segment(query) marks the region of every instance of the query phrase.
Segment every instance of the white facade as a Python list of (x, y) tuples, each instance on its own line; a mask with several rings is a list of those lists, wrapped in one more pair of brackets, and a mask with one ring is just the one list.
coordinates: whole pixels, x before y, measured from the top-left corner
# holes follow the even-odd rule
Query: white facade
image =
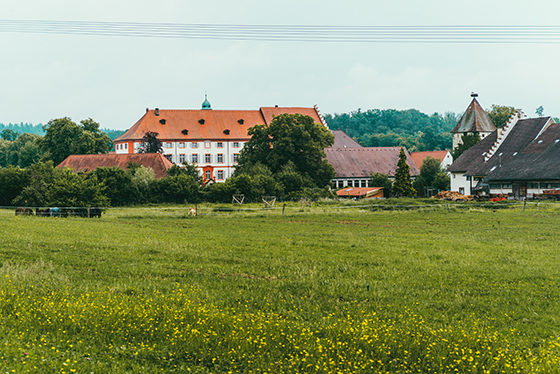
[(441, 170), (447, 170), (447, 169), (453, 162), (453, 158), (451, 154), (451, 152), (448, 152), (441, 162), (439, 166), (443, 169)]
[[(237, 164), (237, 158), (246, 141), (227, 140), (229, 141), (217, 140), (205, 140), (203, 141), (162, 141), (163, 155), (175, 164), (180, 165), (184, 162), (197, 166), (202, 177), (207, 180), (212, 179), (218, 182), (222, 182), (233, 175), (235, 165)], [(139, 140), (134, 142), (126, 142), (116, 143), (116, 154), (139, 153), (141, 143)], [(132, 145), (133, 149), (129, 149)]]
[(450, 179), (451, 183), (451, 191), (455, 191), (465, 195), (471, 195), (471, 188), (475, 186), (477, 183), (472, 184), (470, 176), (468, 179), (463, 173), (451, 173)]

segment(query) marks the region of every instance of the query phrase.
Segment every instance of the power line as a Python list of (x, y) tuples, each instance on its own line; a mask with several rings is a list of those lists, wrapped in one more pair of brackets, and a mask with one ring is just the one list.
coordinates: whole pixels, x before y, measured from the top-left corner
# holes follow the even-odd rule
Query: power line
[(300, 42), (356, 43), (446, 43), (457, 44), (468, 43), (487, 44), (512, 43), (553, 44), (560, 43), (560, 26), (552, 25), (499, 25), (427, 25), (405, 26), (341, 26), (319, 25), (257, 25), (235, 24), (194, 24), (81, 21), (23, 20), (0, 20), (0, 33), (66, 34), (71, 35), (126, 37), (195, 39)]

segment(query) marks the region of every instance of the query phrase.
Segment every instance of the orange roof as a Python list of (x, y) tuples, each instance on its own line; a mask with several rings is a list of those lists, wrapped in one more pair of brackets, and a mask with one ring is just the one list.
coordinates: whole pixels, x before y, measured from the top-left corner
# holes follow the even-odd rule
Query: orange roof
[(161, 154), (157, 153), (149, 154), (106, 154), (84, 155), (70, 155), (61, 163), (56, 167), (61, 168), (69, 167), (76, 172), (84, 171), (88, 172), (100, 167), (118, 167), (125, 170), (130, 162), (144, 166), (144, 167), (153, 169), (156, 177), (159, 178), (166, 176), (167, 171), (173, 164)]
[(413, 152), (410, 154), (413, 161), (419, 170), (422, 166), (424, 161), (427, 157), (431, 157), (436, 159), (440, 161), (440, 163), (441, 163), (449, 152), (449, 151), (445, 150), (443, 151), (431, 151), (417, 152)]
[(259, 110), (173, 110), (159, 109), (157, 116), (155, 110), (149, 110), (127, 131), (121, 136), (115, 140), (115, 142), (135, 140), (141, 140), (145, 133), (150, 131), (159, 133), (158, 138), (162, 140), (195, 140), (210, 139), (233, 140), (249, 140), (248, 129), (256, 125), (268, 125), (275, 116), (282, 114), (297, 114), (310, 115), (318, 124), (322, 122), (315, 108), (298, 108), (264, 107)]
[(377, 194), (384, 189), (381, 187), (348, 187), (340, 190), (336, 191), (337, 196), (341, 196), (341, 197), (345, 196), (360, 197), (368, 197)]

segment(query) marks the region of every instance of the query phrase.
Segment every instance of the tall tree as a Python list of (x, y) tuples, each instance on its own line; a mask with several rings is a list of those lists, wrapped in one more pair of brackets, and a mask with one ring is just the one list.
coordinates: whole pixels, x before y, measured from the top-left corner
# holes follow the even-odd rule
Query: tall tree
[(487, 112), (492, 121), (497, 128), (503, 127), (507, 122), (513, 113), (515, 113), (515, 108), (508, 106), (492, 105), (491, 110)]
[(112, 148), (113, 144), (110, 138), (99, 130), (99, 125), (91, 119), (81, 121), (81, 125), (77, 125), (68, 117), (50, 120), (45, 127), (46, 132), (44, 137), (41, 141), (41, 148), (45, 154), (45, 159), (53, 161), (55, 165), (61, 162), (70, 155), (75, 154), (96, 154), (109, 152)]
[(403, 148), (401, 148), (395, 174), (395, 181), (393, 184), (392, 191), (395, 196), (402, 197), (410, 197), (415, 195), (416, 191), (412, 185), (412, 179), (410, 173), (410, 167), (406, 162), (407, 158), (406, 154)]
[(456, 146), (452, 154), (454, 160), (457, 160), (462, 153), (479, 142), (481, 139), (479, 134), (464, 134), (461, 139), (462, 139), (462, 143)]
[(420, 196), (425, 196), (425, 189), (428, 188), (434, 189), (436, 193), (440, 190), (449, 190), (449, 177), (441, 168), (440, 160), (428, 156), (423, 162), (419, 176), (415, 180), (413, 185)]
[(159, 133), (155, 132), (148, 131), (144, 135), (142, 139), (142, 143), (139, 150), (140, 153), (163, 153), (162, 142), (158, 138)]
[(268, 127), (261, 125), (254, 126), (248, 131), (252, 138), (246, 144), (240, 154), (237, 171), (241, 173), (247, 168), (258, 163), (262, 163), (274, 174), (281, 172), (287, 163), (293, 163), (296, 172), (316, 186), (326, 186), (334, 176), (334, 170), (325, 158), (324, 149), (332, 145), (334, 141), (333, 135), (323, 126), (314, 122), (312, 117), (298, 114), (283, 114), (274, 118)]

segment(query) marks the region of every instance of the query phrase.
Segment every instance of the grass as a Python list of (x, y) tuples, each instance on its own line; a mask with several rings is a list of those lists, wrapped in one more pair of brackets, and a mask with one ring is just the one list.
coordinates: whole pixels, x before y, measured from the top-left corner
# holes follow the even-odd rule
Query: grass
[(325, 202), (311, 208), (291, 203), (283, 216), (280, 210), (216, 211), (217, 206), (201, 206), (199, 218), (187, 218), (185, 209), (176, 207), (110, 209), (102, 219), (15, 217), (8, 211), (0, 212), (0, 369), (4, 372), (311, 372), (512, 372), (560, 372), (560, 254), (558, 247), (559, 207), (553, 203), (495, 210), (466, 205), (399, 211), (370, 211), (371, 207), (352, 209), (353, 203), (335, 206)]

